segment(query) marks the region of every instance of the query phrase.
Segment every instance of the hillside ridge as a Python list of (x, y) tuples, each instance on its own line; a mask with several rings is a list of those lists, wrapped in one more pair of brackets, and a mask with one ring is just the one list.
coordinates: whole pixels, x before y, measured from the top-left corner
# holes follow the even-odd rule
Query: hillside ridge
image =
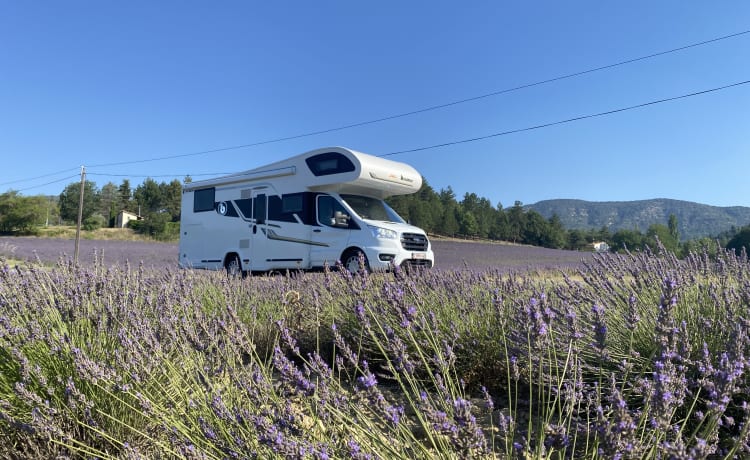
[(524, 207), (537, 211), (547, 219), (556, 213), (566, 229), (586, 229), (607, 227), (611, 233), (623, 229), (645, 232), (651, 224), (667, 225), (670, 214), (676, 215), (681, 241), (707, 237), (714, 237), (725, 231), (750, 225), (750, 207), (736, 206), (722, 207), (666, 198), (656, 198), (647, 200), (625, 201), (604, 201), (600, 202), (575, 199), (558, 199), (544, 200)]

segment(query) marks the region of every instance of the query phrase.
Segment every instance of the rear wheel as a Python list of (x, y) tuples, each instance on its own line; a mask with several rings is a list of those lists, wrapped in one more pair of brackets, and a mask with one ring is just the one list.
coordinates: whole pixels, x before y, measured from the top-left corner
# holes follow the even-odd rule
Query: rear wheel
[(357, 249), (351, 249), (346, 251), (342, 257), (342, 263), (345, 269), (349, 271), (350, 273), (355, 274), (359, 273), (360, 270), (363, 269), (369, 272), (370, 270), (369, 264), (368, 260), (366, 256), (361, 250)]
[(242, 276), (242, 269), (239, 258), (236, 254), (230, 254), (226, 259), (225, 263), (225, 267), (228, 276), (233, 277), (238, 277)]

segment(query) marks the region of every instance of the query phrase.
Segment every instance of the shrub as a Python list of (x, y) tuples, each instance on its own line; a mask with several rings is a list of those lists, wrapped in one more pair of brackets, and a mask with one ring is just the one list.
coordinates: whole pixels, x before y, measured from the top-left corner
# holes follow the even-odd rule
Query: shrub
[(82, 228), (87, 231), (92, 231), (96, 230), (105, 226), (106, 222), (106, 218), (99, 214), (94, 214), (84, 220), (82, 224)]
[(733, 250), (738, 254), (744, 250), (746, 253), (750, 252), (750, 227), (745, 227), (738, 232), (727, 244), (727, 248)]
[(155, 239), (165, 241), (179, 239), (179, 222), (171, 222), (170, 214), (157, 212), (158, 213), (149, 213), (141, 220), (137, 220), (130, 221), (128, 225), (137, 233), (147, 235)]

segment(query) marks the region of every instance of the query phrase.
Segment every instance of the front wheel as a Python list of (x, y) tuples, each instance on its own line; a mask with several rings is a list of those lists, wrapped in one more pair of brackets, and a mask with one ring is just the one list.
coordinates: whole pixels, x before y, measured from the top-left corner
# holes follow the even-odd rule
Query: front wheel
[(352, 274), (357, 274), (361, 270), (370, 271), (369, 263), (367, 257), (361, 250), (355, 249), (347, 250), (342, 257), (342, 263), (344, 268)]

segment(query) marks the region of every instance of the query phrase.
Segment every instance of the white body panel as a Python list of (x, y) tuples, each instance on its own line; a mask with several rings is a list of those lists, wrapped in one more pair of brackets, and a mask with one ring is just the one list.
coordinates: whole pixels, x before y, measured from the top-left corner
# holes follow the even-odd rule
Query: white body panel
[(405, 263), (431, 267), (434, 263), (434, 255), (424, 231), (403, 222), (382, 200), (391, 195), (415, 193), (421, 188), (422, 180), (418, 172), (406, 164), (376, 157), (340, 147), (317, 150), (259, 168), (228, 176), (186, 184), (183, 188), (179, 266), (209, 269), (223, 269), (230, 258), (237, 257), (243, 271), (264, 271), (276, 269), (306, 269), (334, 264), (344, 256), (359, 251), (365, 254), (371, 269), (386, 269), (392, 264), (401, 265)]

